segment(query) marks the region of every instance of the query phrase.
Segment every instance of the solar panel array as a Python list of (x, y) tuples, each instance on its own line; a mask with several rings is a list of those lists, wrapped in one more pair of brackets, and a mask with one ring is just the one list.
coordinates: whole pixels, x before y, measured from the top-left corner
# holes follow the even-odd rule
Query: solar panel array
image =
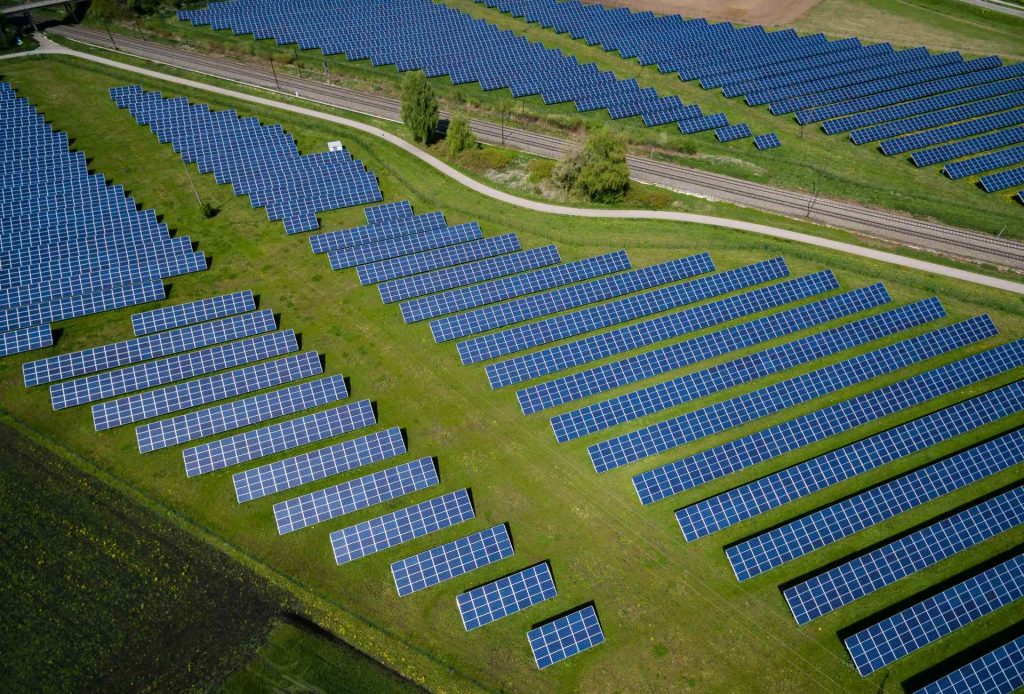
[[(987, 350), (810, 413), (797, 418), (634, 477), (633, 482), (642, 503), (648, 504), (806, 445), (838, 434), (869, 422), (997, 375), (1019, 366), (1024, 358), (1024, 343), (1014, 342)], [(951, 340), (944, 336), (940, 354), (992, 336), (990, 327), (970, 324), (957, 324), (964, 332)], [(883, 368), (892, 370), (896, 362), (891, 362)]]
[(9, 83), (0, 82), (0, 147), (5, 165), (0, 169), (0, 188), (5, 192), (0, 207), (0, 335), (0, 357), (53, 345), (49, 324), (165, 298), (161, 279), (206, 269), (205, 255), (194, 252), (189, 237), (173, 237), (152, 209), (141, 209), (120, 185), (108, 185), (102, 173), (90, 173), (84, 153), (70, 151), (68, 134), (53, 129), (27, 99), (18, 97)]
[(472, 222), (450, 227), (446, 227), (422, 233), (391, 238), (376, 242), (331, 249), (327, 253), (332, 269), (339, 270), (425, 251), (481, 239), (483, 235), (478, 223)]
[(981, 152), (1018, 143), (1024, 142), (1024, 126), (999, 131), (973, 138), (957, 141), (952, 143), (914, 152), (911, 155), (911, 161), (918, 167), (928, 166), (949, 161)]
[[(996, 331), (988, 316), (984, 316), (940, 329), (843, 360), (700, 409), (590, 446), (588, 452), (597, 471), (603, 472), (671, 449), (692, 441), (722, 432), (739, 425), (842, 390), (992, 336)], [(713, 466), (707, 460), (700, 468), (706, 471)]]
[(1015, 187), (1024, 183), (1024, 167), (1017, 168), (980, 177), (980, 184), (986, 192), (995, 192)]
[(378, 242), (397, 237), (414, 234), (420, 234), (447, 228), (447, 223), (442, 212), (436, 211), (430, 213), (400, 218), (381, 219), (376, 223), (363, 226), (311, 235), (309, 239), (312, 251), (318, 254), (341, 248)]
[(578, 653), (603, 643), (605, 639), (604, 634), (593, 606), (588, 606), (528, 631), (528, 638), (538, 669), (544, 669)]
[(461, 489), (331, 533), (330, 539), (336, 562), (340, 565), (377, 552), (387, 549), (473, 518), (475, 514), (467, 489)]
[(828, 613), (908, 576), (1024, 523), (1024, 487), (1017, 488), (982, 502), (844, 563), (786, 590), (784, 595), (799, 624)]
[(754, 138), (754, 144), (758, 150), (766, 150), (781, 147), (781, 142), (777, 134), (775, 133), (768, 133), (759, 135)]
[(317, 213), (383, 199), (376, 178), (344, 149), (307, 155), (300, 154), (292, 138), (278, 126), (262, 126), (256, 118), (241, 118), (233, 111), (214, 111), (204, 104), (190, 104), (186, 99), (170, 99), (137, 86), (113, 87), (109, 93), (119, 108), (128, 109), (139, 125), (148, 125), (161, 142), (170, 142), (186, 163), (196, 163), (202, 173), (214, 173), (218, 183), (232, 183), (235, 195), (249, 195), (252, 207), (264, 207), (270, 221), (283, 221), (287, 234), (319, 229)]
[[(677, 518), (686, 539), (692, 541), (888, 463), (949, 440), (984, 425), (1024, 410), (1024, 383), (1015, 383), (887, 430), (677, 511)], [(839, 505), (818, 512), (790, 526), (782, 526), (726, 551), (740, 580), (745, 579), (865, 527), (872, 517), (863, 505), (869, 499), (854, 497)], [(896, 513), (928, 500), (945, 488), (922, 485), (910, 492), (898, 484), (900, 495), (890, 499), (887, 486), (876, 492), (887, 513)], [(990, 452), (994, 457), (999, 448), (994, 445)], [(968, 461), (957, 458), (957, 466)], [(912, 479), (923, 481), (923, 475)], [(870, 495), (873, 504), (877, 496)]]
[(940, 318), (946, 314), (937, 300), (933, 299), (901, 307), (739, 358), (556, 416), (550, 421), (558, 442), (565, 442), (686, 403), (708, 397), (715, 393), (856, 347)]
[(358, 267), (357, 274), (361, 284), (366, 285), (395, 279), (454, 265), (496, 256), (520, 250), (521, 246), (517, 236), (513, 234), (506, 234), (494, 237), (485, 238), (376, 262)]
[(971, 692), (984, 692), (988, 694), (1011, 694), (1024, 686), (1024, 635), (991, 651), (953, 672), (916, 691), (915, 694), (965, 694)]
[(506, 525), (501, 524), (453, 541), (391, 564), (392, 573), (398, 595), (402, 597), (427, 588), (512, 556), (514, 551)]
[(279, 423), (187, 449), (183, 451), (186, 474), (190, 477), (211, 472), (353, 431), (375, 423), (376, 419), (370, 400), (363, 400), (355, 403), (326, 410), (292, 420)]
[(515, 613), (556, 596), (557, 592), (549, 565), (545, 562), (531, 567), (463, 593), (457, 596), (457, 604), (465, 629), (471, 631), (497, 620)]
[(721, 142), (727, 142), (750, 137), (752, 134), (749, 126), (745, 123), (717, 129), (714, 132), (717, 139)]
[(147, 453), (280, 417), (345, 399), (349, 396), (344, 377), (339, 374), (257, 395), (140, 426), (135, 430), (140, 453)]
[(273, 508), (278, 533), (282, 535), (439, 484), (438, 474), (432, 458), (426, 457), (377, 472), (275, 504)]
[(370, 434), (238, 473), (232, 477), (238, 503), (242, 503), (365, 466), (406, 453), (405, 441), (398, 426)]
[(256, 310), (255, 297), (250, 289), (226, 295), (201, 299), (196, 301), (161, 308), (135, 314), (131, 316), (132, 325), (136, 337), (153, 333)]
[(1019, 555), (975, 575), (892, 616), (868, 627), (846, 638), (844, 642), (860, 675), (865, 676), (1024, 596), (1024, 555)]
[(230, 29), (235, 34), (251, 34), (256, 38), (273, 38), (280, 45), (295, 44), (306, 49), (319, 49), (326, 55), (343, 55), (349, 60), (370, 59), (374, 65), (394, 65), (400, 70), (423, 70), (428, 77), (448, 75), (455, 84), (478, 82), (483, 90), (510, 89), (514, 97), (540, 95), (547, 104), (570, 102), (580, 111), (607, 109), (613, 119), (640, 115), (646, 123), (676, 123), (686, 133), (729, 124), (723, 114), (704, 115), (696, 105), (683, 104), (677, 96), (660, 97), (654, 89), (641, 89), (634, 79), (622, 80), (592, 64), (581, 65), (576, 59), (448, 7), (425, 0), (362, 0), (344, 3), (344, 13), (335, 12), (343, 3), (304, 0), (290, 5), (287, 11), (271, 0), (236, 0), (211, 3), (207, 8), (179, 12), (178, 17), (195, 25), (210, 25), (215, 29)]

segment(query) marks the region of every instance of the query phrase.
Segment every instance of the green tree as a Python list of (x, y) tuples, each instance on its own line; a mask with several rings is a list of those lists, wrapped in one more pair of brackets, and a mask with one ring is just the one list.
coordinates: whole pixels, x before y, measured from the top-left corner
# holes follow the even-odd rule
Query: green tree
[(447, 130), (446, 138), (449, 153), (454, 155), (466, 150), (476, 149), (477, 145), (476, 137), (470, 129), (468, 120), (465, 115), (460, 113), (452, 117)]
[(568, 191), (581, 195), (594, 202), (611, 203), (618, 202), (629, 189), (629, 171), (625, 158), (625, 147), (621, 139), (604, 129), (598, 129), (590, 132), (582, 148), (569, 151), (553, 170), (552, 179), (557, 185)]
[(401, 96), (401, 117), (406, 126), (411, 130), (415, 141), (428, 144), (433, 140), (439, 120), (437, 98), (422, 72), (418, 71), (407, 74), (402, 83)]

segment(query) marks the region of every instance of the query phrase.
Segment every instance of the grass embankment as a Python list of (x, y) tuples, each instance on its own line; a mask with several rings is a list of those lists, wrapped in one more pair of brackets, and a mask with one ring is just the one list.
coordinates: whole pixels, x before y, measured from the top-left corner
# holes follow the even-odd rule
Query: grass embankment
[[(448, 4), (510, 30), (616, 73), (620, 79), (634, 78), (644, 87), (655, 87), (662, 95), (677, 94), (686, 102), (699, 104), (705, 112), (725, 112), (732, 122), (748, 122), (756, 133), (778, 131), (785, 147), (760, 153), (746, 140), (720, 144), (711, 132), (684, 137), (673, 124), (648, 129), (638, 117), (613, 122), (616, 131), (628, 138), (637, 153), (758, 182), (817, 193), (993, 233), (1024, 237), (1024, 229), (1017, 223), (1021, 209), (1008, 192), (987, 195), (969, 181), (949, 181), (934, 167), (924, 170), (913, 167), (905, 157), (885, 157), (870, 146), (856, 147), (841, 137), (828, 137), (816, 127), (801, 128), (792, 118), (771, 116), (766, 107), (748, 108), (739, 99), (725, 100), (719, 91), (705, 91), (694, 83), (682, 83), (675, 74), (663, 75), (654, 66), (642, 67), (614, 54), (513, 18), (468, 0), (452, 0)], [(374, 67), (369, 61), (348, 62), (341, 57), (277, 46), (272, 40), (259, 41), (181, 22), (171, 15), (146, 19), (114, 29), (185, 44), (202, 51), (262, 63), (273, 59), (277, 69), (362, 90), (397, 96), (400, 76), (393, 66)], [(546, 105), (540, 97), (513, 99), (508, 90), (481, 91), (477, 84), (453, 86), (447, 76), (430, 80), (446, 108), (466, 110), (473, 117), (499, 121), (504, 109), (507, 123), (572, 138), (580, 136), (585, 129), (613, 123), (605, 111), (579, 113), (572, 104)]]
[[(399, 425), (407, 429), (411, 457), (437, 455), (444, 489), (472, 488), (477, 520), (340, 569), (331, 562), (328, 532), (431, 495), (425, 493), (282, 538), (275, 533), (269, 499), (238, 507), (232, 495), (229, 471), (186, 480), (178, 450), (139, 457), (131, 428), (95, 434), (87, 408), (52, 414), (45, 389), (25, 390), (20, 381), (20, 362), (129, 337), (128, 310), (68, 323), (57, 348), (0, 362), (0, 403), (21, 422), (92, 461), (109, 474), (175, 512), (297, 596), (327, 629), (420, 683), (449, 690), (480, 687), (524, 691), (711, 690), (806, 691), (830, 689), (898, 691), (900, 682), (1013, 623), (1015, 612), (1007, 609), (865, 681), (853, 673), (836, 632), (1021, 543), (1021, 533), (1009, 533), (804, 628), (796, 628), (778, 592), (778, 585), (1021, 478), (1017, 469), (746, 584), (737, 585), (722, 554), (722, 545), (1005, 429), (1004, 421), (804, 501), (691, 546), (682, 542), (671, 509), (953, 402), (947, 397), (648, 509), (638, 507), (629, 479), (637, 471), (679, 457), (680, 450), (598, 477), (584, 455), (588, 440), (558, 447), (545, 417), (521, 417), (511, 392), (490, 392), (480, 369), (459, 367), (452, 345), (435, 346), (425, 325), (403, 326), (396, 307), (382, 307), (375, 291), (358, 286), (354, 273), (331, 273), (301, 238), (289, 238), (261, 212), (190, 167), (199, 194), (222, 209), (217, 218), (202, 219), (178, 156), (108, 100), (107, 87), (139, 81), (133, 76), (66, 60), (19, 60), (2, 66), (6, 76), (90, 157), (91, 167), (128, 188), (141, 205), (157, 209), (178, 233), (189, 234), (213, 260), (210, 271), (172, 280), (171, 303), (250, 287), (303, 337), (303, 347), (324, 353), (329, 371), (350, 377), (354, 398), (372, 397), (378, 405), (381, 427)], [(442, 208), (451, 224), (477, 218), (489, 235), (517, 231), (526, 248), (556, 242), (566, 261), (625, 246), (637, 266), (708, 250), (721, 270), (783, 254), (796, 276), (831, 266), (846, 289), (884, 281), (898, 303), (939, 294), (954, 320), (988, 311), (1007, 339), (1024, 335), (1024, 299), (799, 245), (692, 225), (553, 218), (501, 205), (439, 177), (425, 165), (369, 137), (275, 111), (261, 111), (153, 82), (143, 85), (284, 125), (305, 152), (322, 151), (327, 141), (341, 138), (379, 177), (387, 200), (410, 199), (418, 212)], [(396, 599), (388, 562), (502, 521), (510, 522), (517, 557), (414, 596)], [(545, 559), (552, 561), (559, 598), (470, 634), (463, 630), (453, 601), (457, 592)], [(524, 634), (534, 623), (594, 599), (609, 643), (544, 673), (534, 669)], [(700, 443), (703, 448), (817, 408), (819, 400)], [(322, 214), (325, 230), (360, 224), (360, 209)], [(706, 398), (700, 406), (764, 385), (764, 381)], [(877, 380), (826, 399), (833, 402), (880, 385)], [(935, 359), (904, 374), (916, 373), (947, 359)], [(694, 409), (693, 403), (665, 415)]]

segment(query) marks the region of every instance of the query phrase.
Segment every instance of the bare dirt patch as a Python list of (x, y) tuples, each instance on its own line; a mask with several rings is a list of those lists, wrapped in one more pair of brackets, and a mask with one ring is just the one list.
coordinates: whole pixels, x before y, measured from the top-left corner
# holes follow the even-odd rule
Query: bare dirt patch
[(680, 14), (686, 17), (703, 17), (714, 20), (731, 21), (747, 24), (763, 24), (772, 26), (792, 24), (822, 0), (600, 0), (600, 4), (614, 6), (625, 6), (637, 11), (650, 11), (660, 14)]

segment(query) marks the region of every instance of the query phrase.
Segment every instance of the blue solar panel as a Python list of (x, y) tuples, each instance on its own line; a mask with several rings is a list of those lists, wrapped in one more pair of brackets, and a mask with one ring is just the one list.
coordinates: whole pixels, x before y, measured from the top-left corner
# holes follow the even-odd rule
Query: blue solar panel
[(894, 138), (901, 135), (955, 123), (1024, 105), (1024, 91), (994, 99), (957, 106), (953, 108), (936, 111), (852, 131), (849, 137), (856, 145), (874, 141)]
[(770, 315), (713, 333), (663, 347), (519, 390), (517, 395), (523, 414), (529, 414), (646, 379), (705, 360), (755, 345), (885, 304), (891, 300), (883, 285), (877, 284)]
[(183, 453), (186, 475), (192, 477), (326, 439), (356, 430), (375, 423), (376, 419), (369, 399), (338, 407), (240, 434), (224, 439), (186, 449)]
[(386, 430), (372, 433), (368, 435), (238, 473), (232, 477), (238, 502), (242, 503), (368, 465), (406, 453), (405, 441), (398, 426)]
[[(677, 512), (677, 519), (686, 538), (691, 541), (783, 505), (850, 478), (956, 437), (983, 425), (1024, 410), (1024, 383), (1016, 383), (901, 425), (687, 507)], [(898, 500), (888, 498), (887, 488), (851, 498), (845, 504), (769, 532), (727, 550), (737, 575), (743, 580), (863, 528), (871, 517), (863, 505), (880, 494), (886, 501), (885, 512), (894, 514), (931, 498), (925, 492), (938, 493), (936, 489), (921, 487), (911, 493), (903, 492)], [(849, 521), (843, 522), (832, 515), (847, 509), (857, 509)], [(829, 518), (826, 534), (819, 535), (818, 514)], [(790, 532), (800, 532), (798, 538)]]
[(453, 541), (391, 564), (392, 573), (398, 595), (402, 597), (438, 584), (513, 555), (514, 551), (506, 526), (501, 524)]
[(140, 336), (156, 332), (216, 319), (236, 314), (255, 310), (256, 306), (252, 290), (245, 290), (231, 294), (203, 299), (191, 302), (144, 312), (132, 315), (131, 320), (135, 335)]
[(587, 606), (529, 631), (527, 637), (538, 668), (544, 669), (578, 653), (603, 643), (605, 638), (593, 606)]
[(748, 137), (752, 134), (749, 126), (744, 123), (720, 128), (715, 130), (715, 135), (719, 142), (727, 142)]
[(481, 259), (518, 251), (522, 247), (516, 234), (506, 234), (435, 249), (360, 266), (357, 270), (360, 283), (366, 285), (391, 280)]
[(432, 458), (426, 457), (335, 485), (275, 504), (273, 509), (278, 532), (282, 535), (439, 484), (437, 471)]
[(943, 171), (947, 176), (954, 180), (1010, 166), (1024, 161), (1024, 146), (1018, 146), (951, 163), (944, 166)]
[(525, 381), (585, 363), (653, 344), (805, 298), (811, 295), (837, 288), (838, 284), (830, 270), (787, 281), (646, 321), (489, 365), (484, 368), (493, 389)]
[(50, 386), (50, 397), (55, 410), (71, 407), (197, 376), (296, 351), (298, 346), (294, 331), (287, 330), (260, 335), (241, 341), (212, 347), (120, 369), (60, 383)]
[(988, 694), (1011, 694), (1024, 686), (1024, 635), (991, 651), (953, 672), (916, 691), (915, 694), (970, 694), (976, 692)]
[(765, 150), (780, 147), (781, 143), (776, 133), (767, 133), (765, 134), (759, 135), (754, 138), (754, 144), (758, 150)]
[(411, 203), (406, 200), (393, 202), (364, 208), (364, 214), (368, 224), (375, 225), (388, 220), (399, 219), (413, 216), (413, 209)]
[(146, 453), (288, 415), (308, 409), (339, 401), (349, 397), (343, 376), (336, 375), (282, 389), (257, 395), (136, 427), (136, 436), (140, 453)]
[(0, 333), (47, 323), (75, 318), (163, 299), (165, 291), (163, 283), (159, 280), (148, 280), (139, 284), (116, 287), (89, 294), (58, 299), (49, 303), (24, 306), (0, 310)]
[(1011, 170), (985, 176), (980, 179), (981, 186), (987, 192), (994, 192), (1007, 189), (1024, 183), (1024, 166)]
[(458, 344), (462, 364), (470, 364), (629, 321), (732, 292), (786, 276), (790, 272), (781, 259), (775, 259), (670, 286), (533, 323), (478, 337)]
[(391, 238), (434, 231), (446, 228), (447, 224), (442, 212), (436, 211), (430, 213), (404, 218), (382, 220), (375, 224), (312, 235), (309, 240), (313, 252), (319, 254), (330, 250), (383, 241)]
[(442, 342), (506, 326), (665, 284), (714, 270), (713, 264), (707, 253), (592, 280), (581, 284), (559, 288), (540, 294), (522, 297), (508, 302), (484, 307), (462, 314), (436, 319), (429, 324), (435, 341)]
[(125, 397), (120, 399), (97, 404), (92, 407), (92, 415), (96, 432), (242, 395), (322, 373), (322, 364), (317, 352), (311, 351), (269, 362), (256, 364), (232, 371)]
[(25, 385), (29, 387), (85, 375), (229, 341), (272, 331), (277, 327), (273, 312), (266, 309), (259, 312), (235, 316), (208, 323), (189, 326), (170, 331), (56, 356), (23, 364), (23, 376)]
[(923, 528), (846, 562), (784, 591), (784, 595), (797, 621), (801, 624), (838, 609), (895, 582), (1024, 523), (1024, 487), (1018, 487)]
[(457, 605), (466, 630), (470, 631), (549, 599), (554, 598), (557, 592), (549, 565), (545, 562), (463, 593), (457, 596)]
[(0, 356), (7, 356), (53, 345), (53, 333), (50, 324), (40, 325), (9, 332), (0, 333)]
[(918, 167), (922, 167), (936, 164), (1009, 145), (1024, 142), (1024, 127), (1016, 127), (981, 136), (911, 153), (911, 161)]
[(442, 293), (435, 296), (427, 296), (402, 303), (401, 308), (404, 320), (409, 323), (470, 309), (565, 285), (624, 270), (630, 269), (631, 264), (624, 250), (563, 264), (557, 266)]
[[(646, 504), (699, 485), (791, 450), (870, 422), (996, 375), (1015, 366), (1024, 352), (1024, 344), (1011, 343), (979, 353), (808, 414), (798, 418), (634, 477), (634, 485), (642, 502)], [(946, 351), (983, 338), (991, 334), (990, 328), (961, 324), (953, 326), (966, 331), (967, 335), (946, 335), (943, 339), (954, 338), (940, 349)]]
[(1024, 123), (1024, 108), (932, 129), (881, 142), (880, 147), (883, 153), (890, 156), (963, 138), (988, 132), (999, 129)]
[(1011, 559), (976, 575), (858, 632), (843, 640), (859, 673), (865, 676), (999, 609), (1024, 596), (1024, 554)]
[(937, 299), (929, 299), (860, 320), (742, 357), (582, 408), (561, 414), (551, 419), (552, 428), (559, 443), (572, 440), (685, 403), (701, 399), (718, 392), (850, 349), (943, 317), (945, 313)]
[(391, 303), (448, 290), (516, 273), (556, 264), (561, 261), (556, 245), (542, 247), (478, 261), (390, 281), (379, 285), (378, 289), (383, 303)]
[(333, 270), (338, 270), (456, 244), (482, 239), (482, 231), (476, 222), (469, 223), (421, 233), (397, 237), (378, 242), (332, 249), (327, 252)]
[(412, 540), (473, 518), (474, 512), (468, 490), (461, 489), (331, 533), (330, 539), (336, 562), (340, 565)]

